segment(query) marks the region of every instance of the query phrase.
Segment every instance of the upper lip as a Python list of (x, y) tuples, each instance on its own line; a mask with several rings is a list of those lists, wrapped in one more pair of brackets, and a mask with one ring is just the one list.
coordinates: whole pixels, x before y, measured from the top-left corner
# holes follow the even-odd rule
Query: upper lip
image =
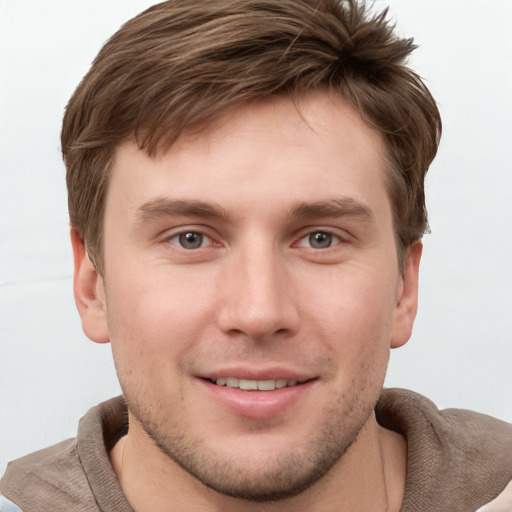
[(318, 377), (309, 373), (286, 368), (275, 367), (261, 368), (251, 368), (233, 367), (231, 368), (225, 368), (207, 372), (198, 376), (205, 379), (215, 380), (221, 378), (236, 378), (240, 379), (261, 381), (268, 380), (282, 380), (302, 382)]

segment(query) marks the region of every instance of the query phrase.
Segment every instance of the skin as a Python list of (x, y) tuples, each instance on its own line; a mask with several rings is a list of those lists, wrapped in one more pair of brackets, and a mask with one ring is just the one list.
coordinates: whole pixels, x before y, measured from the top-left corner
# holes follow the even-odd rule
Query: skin
[[(382, 388), (390, 349), (408, 341), (416, 312), (420, 242), (408, 249), (403, 274), (398, 268), (390, 202), (385, 190), (384, 146), (381, 135), (366, 125), (355, 110), (340, 100), (320, 91), (300, 101), (300, 115), (291, 99), (281, 98), (244, 107), (217, 122), (206, 134), (182, 136), (168, 152), (152, 160), (131, 141), (118, 148), (107, 198), (104, 226), (104, 276), (98, 275), (88, 259), (80, 237), (72, 233), (75, 261), (75, 296), (86, 334), (95, 342), (111, 342), (118, 375), (129, 409), (129, 433), (112, 449), (112, 464), (134, 510), (237, 510), (399, 510), (404, 492), (406, 441), (377, 424), (373, 410)], [(296, 377), (301, 382), (293, 392), (225, 390), (207, 379), (232, 375), (272, 379)]]

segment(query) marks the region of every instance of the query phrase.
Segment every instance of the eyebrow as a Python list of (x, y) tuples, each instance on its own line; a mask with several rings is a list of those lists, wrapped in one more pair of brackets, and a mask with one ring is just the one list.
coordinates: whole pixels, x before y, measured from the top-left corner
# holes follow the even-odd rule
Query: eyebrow
[[(220, 206), (212, 203), (196, 200), (180, 200), (161, 197), (146, 202), (137, 209), (137, 218), (144, 223), (161, 217), (177, 215), (192, 216), (203, 218), (213, 218), (228, 221), (230, 217), (229, 213)], [(288, 218), (300, 218), (331, 217), (335, 218), (346, 217), (360, 218), (365, 221), (372, 222), (376, 219), (374, 214), (368, 206), (352, 198), (341, 197), (323, 201), (311, 202), (301, 202), (292, 207), (288, 214)]]
[(360, 218), (365, 221), (371, 222), (375, 222), (375, 216), (372, 210), (366, 205), (353, 198), (343, 197), (330, 199), (332, 200), (307, 203), (301, 203), (293, 207), (290, 212), (290, 217), (304, 218), (323, 217), (331, 217), (335, 218), (346, 217), (351, 217)]
[(150, 221), (156, 218), (175, 215), (192, 216), (207, 218), (215, 218), (227, 220), (229, 216), (225, 210), (218, 205), (196, 200), (177, 200), (165, 198), (157, 198), (144, 203), (141, 207), (137, 209), (137, 217), (144, 222)]

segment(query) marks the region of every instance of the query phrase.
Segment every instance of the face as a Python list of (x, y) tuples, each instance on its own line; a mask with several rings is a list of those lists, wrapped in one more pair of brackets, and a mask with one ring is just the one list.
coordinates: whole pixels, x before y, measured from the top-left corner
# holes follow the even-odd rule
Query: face
[(407, 264), (403, 276), (398, 269), (390, 204), (385, 189), (384, 148), (380, 135), (368, 127), (351, 107), (320, 92), (300, 102), (300, 115), (291, 100), (279, 99), (243, 108), (218, 122), (207, 134), (184, 136), (164, 155), (152, 160), (130, 142), (118, 148), (107, 199), (104, 228), (104, 282), (98, 277), (98, 309), (93, 320), (83, 312), (84, 328), (94, 340), (111, 339), (117, 371), (135, 427), (150, 434), (161, 452), (208, 486), (224, 494), (256, 500), (275, 499), (300, 492), (337, 464), (371, 415), (382, 387), (390, 347), (407, 341), (415, 312), (417, 261)]

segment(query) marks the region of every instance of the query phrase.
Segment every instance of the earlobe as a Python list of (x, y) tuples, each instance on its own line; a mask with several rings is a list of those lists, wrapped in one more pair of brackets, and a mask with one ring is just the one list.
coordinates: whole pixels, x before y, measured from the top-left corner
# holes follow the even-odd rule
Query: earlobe
[(423, 247), (421, 242), (417, 241), (409, 247), (406, 254), (404, 271), (397, 292), (397, 301), (394, 316), (393, 331), (390, 346), (394, 349), (405, 344), (409, 339), (412, 333), (413, 324), (416, 317), (418, 301), (418, 288), (419, 266)]
[(109, 341), (109, 335), (106, 312), (105, 294), (103, 284), (103, 280), (90, 260), (83, 242), (76, 229), (71, 228), (71, 241), (73, 250), (74, 264), (74, 278), (73, 285), (75, 301), (78, 311), (80, 315), (84, 332), (92, 341), (99, 343), (105, 343)]

